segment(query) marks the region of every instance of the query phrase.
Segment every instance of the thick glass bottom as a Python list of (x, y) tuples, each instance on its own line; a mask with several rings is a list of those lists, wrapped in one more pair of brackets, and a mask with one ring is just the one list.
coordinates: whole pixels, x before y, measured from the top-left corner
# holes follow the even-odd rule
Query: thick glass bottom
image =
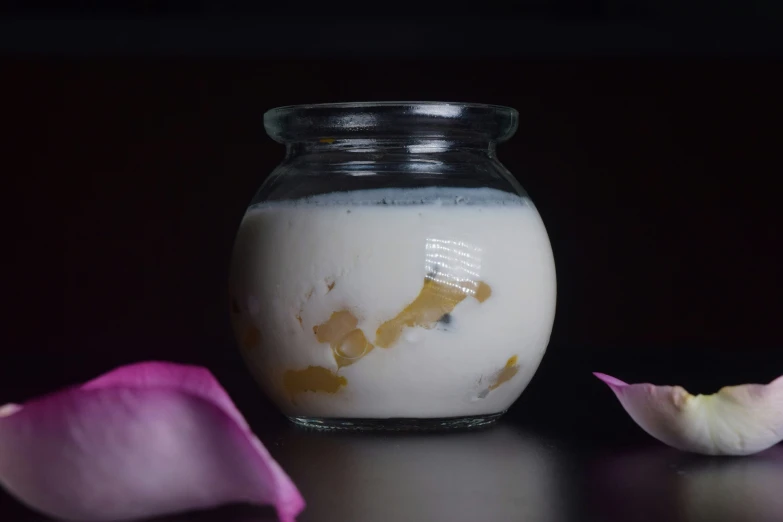
[(494, 425), (505, 412), (491, 414), (461, 417), (435, 418), (401, 418), (379, 419), (344, 418), (319, 418), (295, 416), (288, 417), (290, 421), (301, 427), (327, 431), (439, 431), (473, 429)]

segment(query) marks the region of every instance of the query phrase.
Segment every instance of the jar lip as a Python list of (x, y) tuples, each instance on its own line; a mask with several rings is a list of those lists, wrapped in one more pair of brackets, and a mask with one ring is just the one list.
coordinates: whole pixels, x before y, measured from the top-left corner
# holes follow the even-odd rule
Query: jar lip
[(490, 104), (462, 102), (416, 101), (359, 101), (292, 105), (282, 106), (271, 109), (264, 114), (264, 124), (267, 132), (276, 142), (287, 143), (301, 141), (360, 138), (446, 138), (493, 142), (501, 142), (511, 137), (516, 130), (518, 122), (518, 111), (511, 107)]
[(267, 114), (296, 109), (300, 110), (310, 109), (349, 108), (396, 107), (402, 108), (421, 106), (425, 107), (442, 106), (452, 106), (512, 111), (517, 112), (514, 108), (502, 105), (471, 102), (437, 101), (428, 101), (423, 100), (419, 101), (364, 101), (342, 102), (331, 102), (319, 103), (286, 105), (272, 108), (267, 111)]

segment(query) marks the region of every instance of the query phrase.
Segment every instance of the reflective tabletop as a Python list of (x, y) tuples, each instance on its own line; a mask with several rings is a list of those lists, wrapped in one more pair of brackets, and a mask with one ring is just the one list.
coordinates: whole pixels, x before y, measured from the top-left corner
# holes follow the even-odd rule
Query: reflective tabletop
[[(577, 438), (547, 436), (520, 426), (511, 418), (491, 428), (470, 432), (377, 434), (318, 432), (305, 430), (276, 419), (256, 431), (278, 461), (298, 485), (308, 505), (299, 522), (387, 522), (476, 521), (577, 522), (586, 521), (633, 522), (654, 521), (681, 522), (779, 522), (783, 517), (783, 445), (754, 456), (742, 458), (711, 458), (685, 454), (640, 437), (638, 442), (618, 449), (607, 443), (598, 445)], [(247, 506), (233, 506), (208, 512), (190, 513), (155, 520), (159, 522), (263, 522), (276, 520), (272, 510)], [(4, 496), (0, 498), (0, 520), (18, 522), (44, 520)]]

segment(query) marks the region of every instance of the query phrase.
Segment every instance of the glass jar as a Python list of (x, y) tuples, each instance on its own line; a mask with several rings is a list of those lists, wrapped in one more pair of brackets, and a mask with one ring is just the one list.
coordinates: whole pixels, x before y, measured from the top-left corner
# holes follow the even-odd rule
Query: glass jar
[(264, 116), (265, 129), (273, 139), (286, 145), (287, 155), (258, 190), (240, 224), (233, 251), (230, 284), (232, 322), (242, 354), (258, 383), (285, 415), (300, 425), (335, 429), (417, 429), (482, 426), (496, 421), (520, 395), (536, 371), (548, 343), (555, 313), (556, 283), (553, 256), (543, 221), (523, 189), (496, 157), (496, 145), (514, 135), (519, 115), (513, 108), (476, 104), (420, 102), (384, 102), (292, 106), (273, 109)]

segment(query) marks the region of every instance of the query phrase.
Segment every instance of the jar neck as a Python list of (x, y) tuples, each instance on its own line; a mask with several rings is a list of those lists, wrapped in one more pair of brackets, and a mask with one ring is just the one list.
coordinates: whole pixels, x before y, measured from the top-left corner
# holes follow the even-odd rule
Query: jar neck
[(496, 142), (492, 141), (463, 140), (444, 138), (409, 138), (386, 138), (380, 139), (368, 138), (362, 139), (358, 138), (340, 139), (325, 138), (315, 141), (292, 142), (286, 143), (287, 157), (291, 157), (311, 154), (338, 153), (385, 153), (394, 154), (427, 155), (454, 152), (472, 153), (488, 157), (495, 157)]

